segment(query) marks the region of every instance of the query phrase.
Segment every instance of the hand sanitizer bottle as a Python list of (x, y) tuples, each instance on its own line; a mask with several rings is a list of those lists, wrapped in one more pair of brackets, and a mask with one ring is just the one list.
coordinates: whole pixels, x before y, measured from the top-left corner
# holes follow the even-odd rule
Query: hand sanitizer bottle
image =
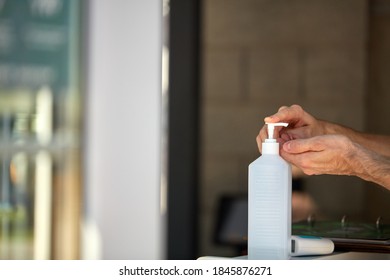
[(286, 127), (288, 123), (267, 123), (268, 127), (268, 138), (262, 144), (262, 155), (249, 165), (248, 188), (248, 259), (266, 259), (273, 260), (290, 258), (291, 218), (291, 186), (292, 182), (291, 171), (291, 167), (279, 154), (279, 144), (274, 137), (274, 126), (282, 126)]

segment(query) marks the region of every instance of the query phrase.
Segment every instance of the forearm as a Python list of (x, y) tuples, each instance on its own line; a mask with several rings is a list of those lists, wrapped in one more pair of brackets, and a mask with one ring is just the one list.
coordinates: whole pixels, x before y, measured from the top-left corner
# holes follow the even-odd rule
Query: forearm
[(349, 138), (354, 142), (359, 144), (366, 148), (386, 157), (390, 157), (390, 136), (378, 135), (365, 133), (354, 130), (353, 129), (336, 124), (324, 122), (322, 121), (326, 131), (326, 134), (339, 134), (347, 136)]
[(378, 154), (370, 150), (365, 148), (358, 144), (355, 144), (355, 151), (354, 156), (351, 157), (350, 162), (351, 166), (353, 166), (352, 171), (350, 175), (354, 175), (359, 177), (365, 180), (373, 182), (378, 184), (390, 190), (390, 158)]

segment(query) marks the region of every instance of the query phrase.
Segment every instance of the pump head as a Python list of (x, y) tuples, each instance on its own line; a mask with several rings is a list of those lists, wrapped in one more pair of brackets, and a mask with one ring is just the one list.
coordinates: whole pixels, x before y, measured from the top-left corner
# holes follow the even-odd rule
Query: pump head
[(288, 123), (266, 123), (268, 127), (268, 137), (262, 144), (262, 154), (271, 154), (276, 155), (274, 154), (279, 154), (279, 142), (278, 144), (275, 138), (274, 140), (274, 130), (275, 126), (280, 126), (287, 127), (288, 125)]
[(287, 127), (288, 125), (288, 123), (266, 123), (268, 128), (268, 139), (266, 140), (270, 139), (274, 139), (274, 130), (275, 126), (280, 126)]

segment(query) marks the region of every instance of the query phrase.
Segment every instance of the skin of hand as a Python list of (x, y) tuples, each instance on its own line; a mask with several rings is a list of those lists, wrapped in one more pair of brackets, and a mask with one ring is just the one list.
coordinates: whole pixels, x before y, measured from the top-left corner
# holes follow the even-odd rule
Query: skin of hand
[[(294, 105), (290, 106), (284, 106), (279, 109), (277, 113), (265, 118), (264, 121), (272, 123), (279, 122), (286, 122), (290, 124), (287, 128), (275, 128), (275, 134), (278, 142), (282, 144), (287, 141), (295, 139), (299, 139), (308, 138), (321, 135), (334, 134), (338, 134), (346, 136), (354, 142), (359, 144), (385, 157), (390, 157), (390, 136), (363, 133), (341, 125), (317, 119), (302, 109), (302, 107), (298, 105)], [(261, 129), (256, 139), (259, 150), (261, 153), (261, 144), (267, 137), (267, 127), (265, 124)]]
[[(327, 123), (320, 120), (318, 120), (303, 110), (301, 106), (297, 105), (293, 105), (289, 107), (284, 106), (279, 109), (277, 113), (264, 119), (265, 122), (275, 123), (276, 122), (285, 122), (289, 123), (288, 127), (284, 128), (276, 127), (275, 132), (276, 137), (279, 143), (282, 144), (287, 141), (295, 139), (309, 138), (312, 137), (325, 134), (327, 133), (326, 128)], [(266, 139), (268, 135), (267, 130), (267, 125), (264, 125), (261, 129), (256, 139), (259, 150), (261, 153), (261, 143)]]
[(340, 135), (323, 135), (304, 139), (299, 139), (288, 141), (284, 143), (280, 152), (282, 157), (289, 162), (299, 167), (306, 175), (332, 174), (337, 175), (352, 175), (354, 168), (355, 148), (352, 142), (347, 137)]
[[(285, 106), (281, 107), (276, 114), (265, 118), (264, 121), (272, 123), (279, 122), (286, 122), (290, 125), (286, 128), (275, 128), (275, 133), (277, 140), (280, 144), (280, 153), (282, 157), (300, 169), (306, 174), (311, 175), (327, 174), (340, 175), (350, 175), (357, 176), (365, 180), (374, 182), (390, 190), (390, 136), (375, 135), (362, 133), (346, 127), (317, 119), (303, 110), (301, 106), (297, 105), (293, 105), (289, 107)], [(266, 124), (260, 131), (256, 139), (259, 150), (261, 153), (261, 144), (268, 136)]]
[(365, 180), (374, 182), (390, 190), (390, 159), (384, 156), (378, 154), (364, 147), (357, 143), (351, 141), (348, 137), (341, 135), (323, 135), (305, 139), (298, 139), (285, 142), (282, 147), (281, 151), (281, 155), (284, 159), (297, 166), (307, 175), (331, 174), (336, 175), (344, 175), (357, 176)]

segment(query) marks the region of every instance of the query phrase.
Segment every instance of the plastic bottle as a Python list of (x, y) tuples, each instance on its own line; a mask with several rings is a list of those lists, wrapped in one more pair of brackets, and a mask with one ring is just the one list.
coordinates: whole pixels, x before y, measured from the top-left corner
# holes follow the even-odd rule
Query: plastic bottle
[(279, 154), (279, 144), (274, 138), (274, 126), (287, 126), (287, 123), (267, 123), (268, 127), (268, 138), (262, 144), (262, 155), (249, 165), (248, 188), (248, 259), (290, 259), (291, 244), (291, 186), (292, 182), (291, 171), (291, 167)]

